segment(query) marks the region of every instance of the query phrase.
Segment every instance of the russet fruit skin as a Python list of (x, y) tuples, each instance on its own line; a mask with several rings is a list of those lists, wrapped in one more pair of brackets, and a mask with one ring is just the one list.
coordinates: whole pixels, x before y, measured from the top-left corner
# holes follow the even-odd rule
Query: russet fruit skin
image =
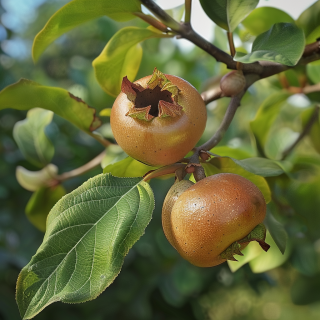
[[(182, 114), (175, 117), (155, 117), (150, 121), (146, 121), (125, 115), (135, 105), (128, 99), (126, 94), (121, 92), (117, 98), (112, 108), (110, 120), (113, 133), (117, 142), (128, 155), (144, 163), (154, 166), (162, 166), (174, 163), (183, 158), (196, 144), (202, 135), (205, 128), (207, 116), (205, 104), (200, 95), (194, 87), (186, 81), (178, 77), (165, 74), (166, 78), (179, 88), (178, 102), (183, 108)], [(146, 88), (151, 75), (134, 82)]]
[(225, 96), (231, 96), (231, 97), (241, 92), (245, 88), (246, 84), (246, 80), (244, 76), (242, 71), (234, 70), (223, 76), (220, 82), (220, 87), (222, 91)]
[[(222, 259), (219, 255), (233, 243), (244, 238), (259, 224), (264, 220), (266, 212), (266, 204), (263, 196), (260, 190), (250, 181), (238, 175), (229, 173), (223, 173), (210, 176), (202, 180), (191, 186), (179, 196), (173, 205), (170, 218), (171, 226), (170, 231), (167, 223), (163, 228), (167, 230), (166, 234), (171, 232), (169, 240), (180, 254), (184, 258), (193, 264), (200, 267), (210, 267), (223, 263), (227, 259)], [(246, 243), (241, 244), (241, 250), (248, 244)]]
[(165, 199), (164, 202), (162, 210), (162, 224), (165, 235), (169, 242), (175, 248), (172, 230), (171, 219), (171, 215), (172, 209), (174, 205), (177, 200), (181, 195), (185, 191), (191, 186), (195, 184), (194, 183), (188, 180), (181, 180), (180, 182), (176, 182), (170, 189), (167, 194)]

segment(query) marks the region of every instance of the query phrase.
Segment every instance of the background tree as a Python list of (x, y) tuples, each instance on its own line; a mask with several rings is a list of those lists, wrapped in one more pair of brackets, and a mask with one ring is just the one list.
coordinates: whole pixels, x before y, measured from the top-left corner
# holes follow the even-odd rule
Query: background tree
[[(50, 34), (50, 28), (35, 40), (33, 58), (39, 62), (34, 66), (27, 52), (35, 35), (64, 3), (58, 2), (28, 2), (29, 21), (24, 25), (13, 24), (11, 1), (3, 1), (1, 9), (4, 24), (1, 28), (0, 85), (4, 89), (0, 94), (0, 109), (24, 104), (29, 108), (47, 108), (56, 97), (66, 101), (66, 105), (53, 106), (55, 114), (45, 109), (33, 109), (27, 112), (9, 109), (0, 111), (1, 131), (1, 173), (0, 196), (2, 200), (0, 244), (0, 316), (4, 319), (21, 319), (14, 299), (15, 283), (19, 273), (35, 253), (42, 241), (44, 228), (46, 216), (55, 202), (87, 180), (101, 173), (100, 164), (115, 176), (141, 176), (151, 169), (127, 157), (114, 142), (110, 129), (108, 117), (114, 98), (103, 91), (116, 96), (123, 75), (115, 72), (104, 78), (101, 70), (114, 62), (112, 55), (104, 61), (101, 53), (108, 42), (118, 40), (120, 31), (127, 41), (118, 42), (118, 59), (129, 50), (136, 63), (141, 57), (141, 45), (143, 49), (142, 61), (130, 80), (150, 74), (155, 66), (165, 73), (172, 73), (189, 81), (200, 91), (208, 107), (208, 125), (190, 162), (200, 161), (197, 152), (207, 148), (217, 156), (202, 164), (207, 176), (219, 172), (234, 172), (253, 179), (270, 201), (266, 222), (270, 233), (267, 238), (272, 248), (265, 254), (250, 243), (243, 259), (207, 269), (194, 267), (182, 259), (166, 240), (162, 231), (160, 214), (163, 200), (174, 179), (152, 179), (150, 183), (155, 195), (156, 207), (145, 233), (129, 252), (118, 277), (97, 299), (84, 304), (72, 305), (57, 303), (49, 306), (38, 315), (37, 319), (78, 318), (102, 319), (106, 318), (169, 319), (299, 319), (307, 314), (309, 319), (319, 318), (318, 290), (319, 276), (319, 108), (319, 68), (316, 61), (319, 57), (318, 26), (319, 0), (296, 20), (280, 10), (263, 8), (254, 9), (256, 1), (246, 1), (246, 9), (234, 11), (232, 4), (217, 11), (218, 2), (202, 0), (200, 4), (216, 25), (213, 46), (190, 29), (191, 1), (166, 13), (152, 1), (140, 1), (155, 15), (152, 19), (139, 11), (140, 2), (131, 1), (121, 8), (134, 12), (136, 18), (130, 13), (111, 14), (108, 5), (118, 6), (111, 1), (99, 1), (99, 5), (106, 5), (106, 12), (97, 6), (91, 18), (97, 18), (75, 28), (55, 42), (39, 57), (47, 45), (61, 34), (57, 29)], [(243, 69), (248, 89), (233, 98), (221, 98), (220, 79), (228, 71), (225, 67)], [(82, 113), (84, 104), (72, 96), (80, 98), (99, 112), (104, 124), (99, 129), (100, 137), (90, 130), (98, 126), (96, 121), (86, 122), (88, 114), (80, 121), (71, 117), (67, 120), (58, 116), (62, 115), (61, 106)], [(189, 40), (197, 45), (188, 53), (176, 45), (175, 35)], [(26, 309), (22, 301), (28, 301), (27, 292), (19, 291), (17, 298), (23, 316)], [(84, 1), (75, 0), (76, 5), (69, 13), (85, 22), (79, 12)], [(31, 82), (7, 87), (22, 77), (36, 81), (41, 87)], [(147, 22), (160, 30), (151, 29), (146, 37)], [(234, 48), (232, 38), (241, 43), (241, 48)], [(60, 26), (71, 21), (62, 15)], [(95, 58), (96, 79), (91, 64)], [(235, 59), (244, 64), (236, 63), (228, 53), (235, 54)], [(29, 191), (24, 191), (14, 177), (15, 173), (21, 185)], [(184, 11), (184, 23), (178, 24)], [(201, 167), (194, 175), (202, 176)], [(40, 154), (35, 146), (42, 146)], [(248, 49), (253, 41), (252, 53)], [(101, 154), (107, 145), (106, 155)], [(268, 30), (268, 37), (261, 35)], [(52, 92), (53, 87), (62, 89)], [(30, 173), (43, 170), (37, 175)], [(132, 46), (127, 48), (130, 39)]]

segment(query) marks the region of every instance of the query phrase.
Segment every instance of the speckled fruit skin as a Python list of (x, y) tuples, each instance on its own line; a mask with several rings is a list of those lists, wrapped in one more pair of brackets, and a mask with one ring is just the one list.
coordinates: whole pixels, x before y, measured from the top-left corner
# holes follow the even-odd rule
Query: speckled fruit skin
[(246, 81), (242, 71), (234, 70), (223, 76), (220, 82), (220, 87), (222, 91), (225, 96), (233, 96), (239, 93), (244, 89), (246, 85)]
[(263, 196), (260, 190), (250, 181), (238, 175), (229, 173), (223, 173), (210, 176), (196, 183), (181, 194), (174, 204), (171, 213), (171, 236), (170, 241), (183, 258), (195, 265), (201, 267), (211, 267), (222, 263), (227, 260), (218, 257), (222, 252), (234, 242), (243, 238), (249, 234), (257, 225), (263, 222), (266, 212), (266, 204)]
[(169, 242), (175, 248), (175, 244), (173, 236), (171, 220), (171, 215), (172, 209), (174, 205), (177, 200), (181, 195), (185, 191), (191, 186), (195, 184), (194, 183), (188, 180), (181, 180), (180, 182), (176, 182), (169, 190), (164, 201), (162, 211), (162, 224), (165, 235)]
[[(182, 91), (179, 95), (178, 102), (183, 108), (183, 115), (175, 117), (155, 118), (149, 122), (131, 117), (125, 115), (134, 104), (127, 99), (126, 94), (121, 92), (117, 98), (112, 108), (110, 119), (112, 131), (117, 142), (128, 155), (144, 163), (154, 166), (162, 166), (174, 163), (184, 157), (196, 144), (202, 135), (205, 128), (207, 116), (205, 104), (200, 95), (194, 87), (186, 81), (178, 77), (169, 75), (165, 75), (168, 79)], [(151, 75), (134, 82), (146, 88), (147, 84), (151, 77)]]

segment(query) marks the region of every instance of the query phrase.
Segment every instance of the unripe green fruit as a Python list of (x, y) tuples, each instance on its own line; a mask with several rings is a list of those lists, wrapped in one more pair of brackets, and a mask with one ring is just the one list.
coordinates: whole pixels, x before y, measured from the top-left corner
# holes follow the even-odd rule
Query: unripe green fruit
[(220, 87), (222, 91), (225, 96), (234, 96), (241, 92), (245, 88), (246, 84), (246, 80), (244, 76), (242, 71), (235, 70), (230, 72), (223, 77), (222, 78), (220, 82)]

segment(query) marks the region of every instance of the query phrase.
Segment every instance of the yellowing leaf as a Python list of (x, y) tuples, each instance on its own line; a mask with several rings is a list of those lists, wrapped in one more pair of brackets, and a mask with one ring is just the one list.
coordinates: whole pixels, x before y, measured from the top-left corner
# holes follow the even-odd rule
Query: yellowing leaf
[(139, 43), (147, 39), (151, 38), (172, 37), (162, 33), (153, 31), (151, 27), (146, 29), (134, 27), (127, 27), (118, 31), (110, 40), (99, 56), (93, 61), (93, 66), (95, 70), (95, 74), (98, 81), (103, 90), (112, 96), (117, 96), (120, 92), (123, 77), (127, 76), (130, 81), (133, 81), (138, 71), (142, 57), (142, 49)]

